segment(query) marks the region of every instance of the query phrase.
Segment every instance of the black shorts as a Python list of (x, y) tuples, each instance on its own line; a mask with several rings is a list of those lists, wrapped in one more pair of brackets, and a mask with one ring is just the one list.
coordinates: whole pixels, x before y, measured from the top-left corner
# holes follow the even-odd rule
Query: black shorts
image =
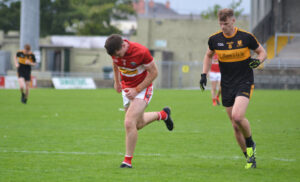
[(29, 66), (24, 66), (20, 64), (20, 66), (18, 68), (18, 77), (21, 78), (21, 77), (25, 79), (25, 81), (30, 81), (31, 73), (31, 67)]
[(235, 99), (238, 96), (244, 96), (250, 99), (252, 95), (252, 93), (254, 89), (254, 84), (243, 84), (230, 88), (226, 88), (222, 87), (221, 89), (222, 97), (222, 105), (226, 107), (230, 107), (234, 105)]

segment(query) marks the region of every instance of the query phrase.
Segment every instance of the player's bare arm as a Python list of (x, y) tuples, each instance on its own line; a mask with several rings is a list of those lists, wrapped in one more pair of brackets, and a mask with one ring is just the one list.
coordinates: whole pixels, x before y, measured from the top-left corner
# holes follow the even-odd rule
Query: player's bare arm
[(120, 75), (119, 70), (117, 65), (113, 64), (114, 78), (114, 86), (115, 90), (119, 93), (122, 91), (122, 87), (120, 81)]
[(201, 75), (200, 84), (200, 86), (201, 90), (205, 90), (205, 87), (207, 83), (207, 74), (210, 68), (212, 60), (213, 54), (214, 56), (214, 51), (213, 51), (208, 48), (204, 57), (203, 64), (203, 71)]
[(249, 64), (250, 68), (255, 69), (253, 68), (257, 68), (261, 63), (263, 63), (267, 56), (267, 54), (264, 48), (259, 44), (259, 47), (253, 51), (258, 55), (257, 58), (250, 58), (251, 62)]
[(201, 72), (207, 74), (210, 68), (212, 60), (213, 54), (214, 56), (214, 51), (213, 51), (208, 48), (204, 57), (203, 64), (203, 72)]
[(134, 99), (135, 97), (138, 93), (146, 88), (154, 81), (158, 74), (158, 70), (156, 65), (153, 60), (152, 62), (146, 65), (144, 65), (145, 69), (147, 70), (148, 74), (144, 80), (144, 81), (139, 84), (136, 88), (127, 88), (125, 89), (126, 93), (126, 96), (130, 99)]
[(20, 67), (19, 66), (18, 59), (15, 55), (15, 60), (14, 58), (16, 68)]
[(264, 48), (263, 48), (260, 44), (258, 48), (253, 51), (258, 55), (257, 58), (258, 59), (260, 60), (260, 63), (263, 63), (267, 57), (267, 54)]

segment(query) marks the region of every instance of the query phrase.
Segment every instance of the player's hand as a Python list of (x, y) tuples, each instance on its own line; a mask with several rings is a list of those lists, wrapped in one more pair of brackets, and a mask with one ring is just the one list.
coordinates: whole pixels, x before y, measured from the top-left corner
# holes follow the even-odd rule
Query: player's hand
[(249, 67), (253, 69), (257, 68), (261, 63), (259, 59), (251, 58), (250, 59)]
[(120, 82), (115, 82), (114, 85), (115, 90), (119, 93), (122, 91), (122, 87)]
[(19, 63), (17, 63), (15, 64), (16, 68), (19, 68)]
[(25, 62), (25, 64), (30, 65), (31, 65), (31, 62), (27, 59)]
[(207, 75), (208, 74), (204, 73), (202, 75), (201, 73), (200, 86), (201, 90), (205, 90), (205, 87), (207, 83)]
[(124, 89), (126, 97), (130, 100), (133, 100), (136, 96), (138, 93), (135, 88), (126, 88)]

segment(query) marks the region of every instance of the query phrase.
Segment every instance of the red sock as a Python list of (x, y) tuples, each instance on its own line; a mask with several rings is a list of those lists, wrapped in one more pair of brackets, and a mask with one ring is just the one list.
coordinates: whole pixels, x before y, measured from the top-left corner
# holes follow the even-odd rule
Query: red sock
[(166, 120), (168, 116), (167, 117), (167, 113), (163, 110), (159, 112), (158, 113), (158, 119), (156, 120)]
[(126, 154), (123, 162), (131, 165), (131, 161), (133, 157), (134, 156), (128, 156)]

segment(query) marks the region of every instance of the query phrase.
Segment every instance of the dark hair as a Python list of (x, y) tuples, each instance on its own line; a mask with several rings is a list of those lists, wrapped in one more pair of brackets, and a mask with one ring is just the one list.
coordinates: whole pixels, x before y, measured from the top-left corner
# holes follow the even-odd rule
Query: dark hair
[(26, 51), (30, 51), (31, 49), (30, 45), (29, 44), (25, 44), (24, 47)]
[(114, 55), (116, 51), (120, 50), (122, 47), (123, 40), (121, 36), (122, 35), (115, 34), (111, 34), (113, 35), (110, 35), (107, 39), (105, 43), (105, 47), (108, 54), (112, 56)]
[(226, 21), (227, 18), (230, 18), (234, 16), (234, 11), (232, 9), (227, 8), (219, 10), (218, 15), (219, 21)]

